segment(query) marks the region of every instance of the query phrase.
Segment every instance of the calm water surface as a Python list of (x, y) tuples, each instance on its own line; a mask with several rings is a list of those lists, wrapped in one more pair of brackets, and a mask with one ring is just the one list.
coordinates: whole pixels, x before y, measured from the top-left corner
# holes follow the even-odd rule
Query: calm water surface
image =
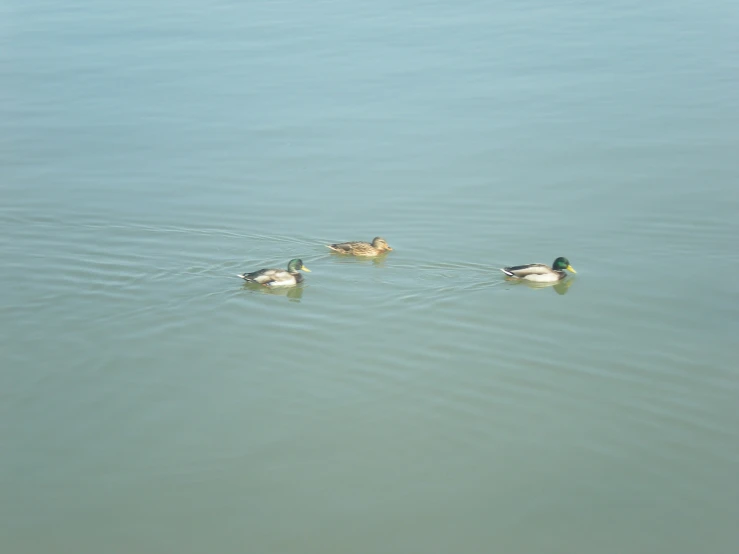
[[(121, 2), (9, 0), (0, 4), (0, 356), (0, 542), (4, 553), (252, 552), (257, 553), (734, 553), (739, 543), (739, 365), (737, 361), (739, 248), (739, 71), (739, 9), (734, 1), (484, 2), (234, 2)], [(539, 289), (505, 283), (495, 267), (545, 261), (566, 255), (579, 273), (562, 286)], [(313, 271), (298, 290), (276, 292), (244, 288), (234, 273), (285, 263), (300, 256)], [(381, 233), (396, 250), (380, 261), (336, 258), (324, 243), (369, 239)]]

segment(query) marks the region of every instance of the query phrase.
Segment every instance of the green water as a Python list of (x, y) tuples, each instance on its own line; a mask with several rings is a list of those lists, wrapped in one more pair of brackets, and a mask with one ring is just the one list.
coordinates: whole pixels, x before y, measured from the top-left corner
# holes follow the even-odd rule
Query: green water
[[(735, 2), (474, 2), (142, 2), (9, 0), (0, 5), (0, 545), (2, 553), (481, 553), (734, 553), (739, 543), (739, 365), (737, 361), (739, 249), (739, 94), (739, 9)], [(538, 289), (504, 282), (498, 266), (551, 261), (566, 255), (579, 272), (563, 285)], [(246, 288), (233, 274), (285, 264), (298, 256), (312, 269), (301, 288), (279, 291)], [(384, 236), (395, 250), (379, 261), (332, 256), (325, 243)]]

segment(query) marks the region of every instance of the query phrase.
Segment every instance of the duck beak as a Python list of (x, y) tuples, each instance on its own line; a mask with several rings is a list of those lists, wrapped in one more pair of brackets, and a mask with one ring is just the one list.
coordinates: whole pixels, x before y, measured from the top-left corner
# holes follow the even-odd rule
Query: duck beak
[(566, 269), (571, 272), (573, 273), (577, 273), (571, 265), (568, 265)]
[(388, 246), (387, 245), (387, 250), (390, 251), (394, 250), (393, 249), (392, 247)]
[(303, 265), (301, 268), (301, 270), (307, 272), (311, 272), (307, 267)]

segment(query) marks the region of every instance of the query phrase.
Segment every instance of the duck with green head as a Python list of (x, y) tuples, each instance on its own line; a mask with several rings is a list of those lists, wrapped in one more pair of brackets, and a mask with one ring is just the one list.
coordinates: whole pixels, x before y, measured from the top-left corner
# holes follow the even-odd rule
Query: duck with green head
[(541, 263), (507, 267), (500, 269), (506, 276), (515, 279), (520, 279), (533, 282), (538, 282), (543, 283), (560, 281), (566, 277), (565, 270), (576, 273), (574, 269), (567, 258), (563, 257), (557, 257), (551, 267)]
[(301, 271), (311, 272), (304, 264), (301, 259), (293, 259), (288, 263), (287, 270), (281, 269), (262, 269), (250, 273), (238, 274), (239, 277), (243, 279), (248, 283), (254, 283), (269, 287), (292, 286), (297, 284), (303, 281), (303, 276), (298, 272)]

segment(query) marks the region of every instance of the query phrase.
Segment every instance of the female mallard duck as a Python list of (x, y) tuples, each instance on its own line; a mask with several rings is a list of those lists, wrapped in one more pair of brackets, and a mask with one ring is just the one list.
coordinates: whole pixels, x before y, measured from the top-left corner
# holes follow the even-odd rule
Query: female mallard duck
[(349, 242), (327, 245), (330, 249), (343, 254), (348, 254), (358, 256), (377, 256), (393, 250), (382, 237), (375, 237), (371, 243), (358, 241), (356, 242)]
[(567, 259), (563, 257), (558, 257), (554, 262), (551, 268), (544, 264), (531, 264), (501, 268), (501, 271), (510, 277), (535, 282), (555, 282), (564, 279), (566, 276), (564, 269), (576, 274), (576, 272)]
[(294, 259), (288, 263), (287, 270), (279, 269), (261, 269), (254, 272), (241, 274), (237, 275), (249, 283), (257, 283), (262, 285), (271, 287), (286, 286), (292, 286), (303, 281), (303, 276), (298, 272), (301, 271), (311, 272), (308, 268), (304, 266), (301, 259)]

